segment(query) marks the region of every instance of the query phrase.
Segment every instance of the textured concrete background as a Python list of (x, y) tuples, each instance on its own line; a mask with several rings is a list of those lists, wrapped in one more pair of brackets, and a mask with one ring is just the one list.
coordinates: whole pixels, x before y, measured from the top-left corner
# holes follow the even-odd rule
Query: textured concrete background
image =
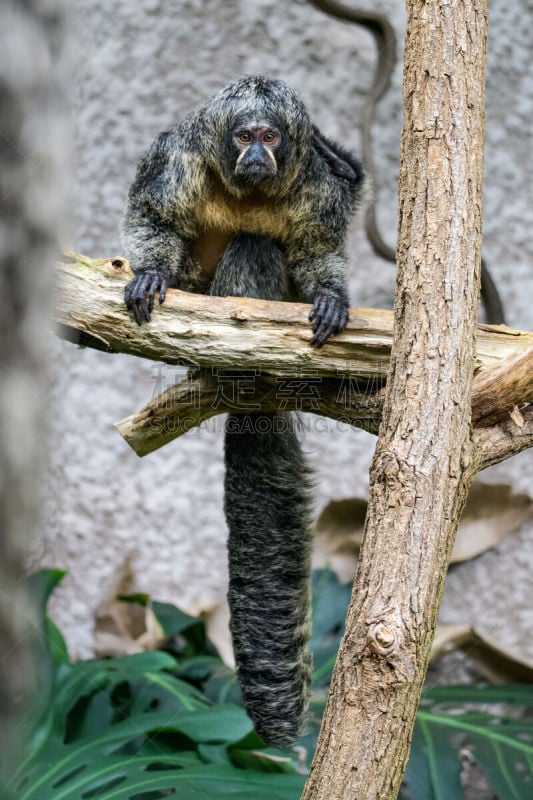
[[(281, 77), (300, 90), (315, 120), (325, 133), (357, 151), (359, 144), (358, 122), (372, 76), (375, 52), (371, 37), (358, 27), (329, 19), (303, 1), (229, 0), (165, 2), (158, 0), (73, 1), (72, 34), (76, 60), (73, 105), (76, 165), (73, 180), (74, 234), (68, 246), (93, 256), (120, 254), (119, 226), (125, 195), (138, 158), (157, 133), (178, 121), (213, 91), (241, 74), (261, 72)], [(108, 356), (55, 341), (55, 374), (51, 397), (51, 453), (42, 538), (35, 543), (33, 563), (67, 567), (69, 574), (53, 603), (53, 615), (67, 635), (74, 656), (91, 654), (93, 613), (127, 555), (131, 557), (139, 589), (186, 607), (201, 599), (225, 596), (225, 525), (222, 512), (222, 437), (214, 430), (195, 431), (143, 460), (137, 458), (110, 425), (135, 410), (176, 379), (179, 371), (125, 356)], [(501, 290), (509, 320), (518, 327), (533, 329), (531, 150), (530, 126), (533, 102), (526, 0), (494, 0), (491, 7), (487, 108), (486, 186), (484, 253)], [(449, 578), (442, 618), (449, 622), (474, 622), (533, 654), (533, 646), (526, 632), (531, 628), (533, 540), (531, 526), (488, 554), (454, 570)], [(307, 416), (305, 446), (317, 475), (317, 510), (330, 499), (365, 495), (374, 437)], [(391, 91), (379, 106), (375, 135), (380, 221), (388, 241), (394, 245), (396, 222), (396, 181), (401, 120), (401, 67), (397, 66)], [(374, 256), (357, 225), (351, 237), (351, 294), (354, 305), (392, 306), (393, 268)], [(484, 474), (483, 480), (511, 480), (522, 491), (530, 489), (533, 454), (529, 452)], [(403, 42), (403, 2), (396, 0), (368, 4), (387, 12)]]

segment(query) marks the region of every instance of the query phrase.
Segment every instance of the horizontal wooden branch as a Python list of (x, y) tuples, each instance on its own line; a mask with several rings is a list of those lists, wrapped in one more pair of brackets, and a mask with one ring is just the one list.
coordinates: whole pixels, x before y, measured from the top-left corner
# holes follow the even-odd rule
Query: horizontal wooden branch
[[(392, 312), (367, 309), (352, 309), (350, 322), (344, 334), (333, 338), (320, 350), (310, 347), (311, 327), (308, 321), (310, 306), (299, 303), (276, 302), (245, 298), (221, 298), (169, 290), (164, 305), (156, 308), (149, 325), (138, 326), (126, 309), (123, 300), (124, 283), (133, 274), (126, 259), (90, 259), (73, 253), (71, 260), (58, 266), (60, 288), (56, 305), (56, 319), (60, 336), (74, 342), (109, 352), (120, 352), (169, 363), (243, 370), (254, 369), (270, 375), (334, 376), (345, 372), (348, 366), (354, 374), (369, 376), (386, 374), (392, 336)], [(480, 358), (480, 365), (485, 366), (513, 350), (522, 337), (513, 333), (500, 339), (496, 334), (494, 345), (487, 345), (485, 355)]]
[[(69, 261), (58, 266), (60, 289), (56, 306), (57, 333), (67, 339), (108, 352), (121, 352), (173, 364), (179, 363), (207, 368), (193, 370), (189, 377), (150, 402), (139, 412), (117, 423), (115, 427), (140, 456), (153, 451), (213, 416), (230, 411), (277, 410), (298, 410), (314, 412), (376, 433), (379, 425), (392, 337), (392, 311), (352, 308), (347, 329), (319, 350), (310, 347), (309, 305), (273, 302), (241, 298), (218, 298), (169, 290), (165, 304), (155, 311), (151, 324), (138, 327), (123, 306), (123, 284), (133, 275), (126, 259), (90, 259), (73, 253)], [(489, 459), (487, 443), (492, 441), (502, 460), (510, 447), (516, 452), (529, 446), (529, 412), (521, 429), (508, 415), (517, 407), (533, 402), (533, 334), (501, 326), (479, 325), (473, 403), (473, 423), (492, 432), (483, 436), (483, 462)]]
[[(118, 422), (114, 426), (139, 457), (149, 454), (211, 418), (224, 413), (246, 413), (260, 409), (264, 411), (302, 411), (314, 413), (377, 434), (380, 423), (385, 389), (376, 387), (375, 381), (358, 381), (348, 377), (343, 380), (320, 378), (313, 379), (271, 378), (263, 376), (214, 376), (201, 369), (165, 391), (138, 412)], [(533, 406), (527, 406), (521, 412), (516, 409), (512, 416), (508, 413), (490, 427), (481, 427), (475, 430), (475, 441), (478, 451), (479, 469), (483, 469), (533, 446)]]
[(216, 376), (203, 370), (190, 375), (158, 396), (137, 413), (115, 423), (115, 428), (139, 456), (147, 455), (214, 416), (229, 412), (242, 413), (257, 411), (304, 411), (314, 413), (376, 433), (379, 425), (383, 400), (382, 391), (376, 388), (376, 381), (348, 377), (339, 380), (322, 377), (279, 378), (250, 374), (223, 374)]
[(477, 375), (474, 382), (472, 404), (472, 421), (475, 426), (488, 427), (508, 417), (515, 407), (525, 402), (533, 402), (533, 345), (513, 355), (506, 358), (499, 364)]
[(529, 405), (520, 411), (492, 426), (475, 429), (474, 436), (476, 452), (480, 470), (496, 464), (533, 446), (533, 405)]
[[(57, 294), (56, 317), (59, 335), (71, 341), (109, 352), (120, 352), (168, 363), (244, 370), (253, 369), (263, 374), (276, 375), (341, 377), (348, 371), (354, 377), (384, 379), (387, 373), (393, 333), (392, 311), (351, 308), (349, 324), (343, 333), (330, 339), (321, 350), (310, 347), (311, 328), (307, 318), (310, 308), (307, 304), (274, 302), (245, 298), (221, 298), (169, 290), (165, 304), (155, 310), (150, 325), (137, 326), (124, 306), (123, 297), (124, 284), (132, 275), (128, 262), (124, 258), (93, 259), (70, 253), (70, 260), (58, 265), (59, 290)], [(533, 345), (533, 333), (516, 330), (503, 326), (480, 325), (478, 332), (476, 370), (480, 372)]]

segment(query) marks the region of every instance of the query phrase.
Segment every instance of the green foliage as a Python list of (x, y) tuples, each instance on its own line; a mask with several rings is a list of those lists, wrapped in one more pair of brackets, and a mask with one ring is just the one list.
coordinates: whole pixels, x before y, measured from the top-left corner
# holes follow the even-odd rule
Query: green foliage
[(61, 581), (66, 574), (65, 570), (55, 569), (41, 570), (28, 578), (28, 590), (35, 603), (37, 614), (42, 621), (43, 635), (41, 644), (45, 660), (49, 668), (59, 667), (63, 663), (68, 662), (68, 653), (65, 641), (61, 633), (55, 624), (47, 615), (47, 606), (49, 598), (55, 588)]
[[(461, 787), (460, 776), (462, 769), (460, 753), (465, 754), (479, 766), (499, 800), (526, 800), (533, 797), (533, 718), (522, 716), (522, 709), (533, 710), (533, 689), (529, 685), (492, 686), (455, 686), (425, 689), (416, 720), (406, 778), (413, 800), (462, 800), (465, 796)], [(490, 711), (491, 707), (510, 706), (508, 713)]]
[[(243, 708), (234, 672), (225, 666), (206, 635), (204, 623), (165, 603), (150, 604), (169, 641), (165, 652), (153, 651), (130, 656), (70, 663), (62, 635), (46, 616), (47, 598), (64, 573), (49, 570), (32, 577), (32, 589), (42, 614), (49, 677), (47, 708), (38, 697), (27, 722), (28, 754), (11, 782), (18, 800), (155, 800), (169, 796), (185, 800), (208, 800), (229, 797), (239, 800), (298, 800), (304, 784), (296, 750), (288, 753), (266, 747), (255, 731)], [(532, 689), (522, 686), (468, 686), (426, 690), (419, 710), (406, 780), (412, 800), (462, 800), (460, 753), (467, 751), (480, 766), (500, 800), (521, 800), (533, 796), (533, 720), (519, 715), (523, 708), (533, 709)], [(316, 743), (331, 673), (342, 633), (350, 591), (327, 569), (313, 574), (313, 648), (315, 663), (310, 725), (299, 743), (306, 748), (308, 766)], [(515, 712), (506, 716), (486, 710), (503, 703)], [(146, 595), (124, 596), (124, 602), (151, 603)]]
[[(165, 604), (152, 604), (174, 652), (148, 652), (123, 657), (69, 663), (62, 638), (46, 616), (42, 630), (54, 655), (50, 660), (52, 689), (49, 704), (39, 720), (31, 726), (28, 754), (12, 781), (18, 800), (154, 800), (172, 795), (187, 800), (223, 797), (292, 800), (300, 795), (304, 780), (287, 754), (268, 749), (256, 734), (242, 706), (233, 703), (235, 679), (207, 639), (203, 622)], [(34, 575), (32, 591), (43, 612), (50, 592), (63, 575), (58, 572)], [(128, 597), (125, 602), (148, 602), (148, 598)]]

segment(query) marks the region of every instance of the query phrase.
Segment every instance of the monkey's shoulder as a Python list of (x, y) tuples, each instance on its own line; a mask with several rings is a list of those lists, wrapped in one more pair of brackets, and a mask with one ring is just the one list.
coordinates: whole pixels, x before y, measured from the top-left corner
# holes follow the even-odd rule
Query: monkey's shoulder
[(135, 178), (130, 188), (129, 195), (130, 205), (152, 208), (165, 217), (187, 217), (188, 209), (198, 205), (199, 200), (206, 192), (206, 178), (205, 161), (193, 134), (193, 122), (189, 117), (184, 122), (158, 135), (138, 162)]
[(137, 171), (143, 173), (147, 171), (151, 173), (161, 171), (180, 160), (182, 156), (195, 154), (198, 150), (192, 131), (191, 121), (186, 118), (183, 122), (157, 134), (154, 139), (139, 160)]
[(291, 207), (291, 216), (293, 220), (293, 229), (299, 233), (298, 239), (304, 236), (308, 239), (330, 241), (331, 236), (340, 241), (344, 236), (348, 225), (358, 207), (358, 196), (347, 182), (331, 175), (329, 167), (318, 159), (314, 166), (308, 170), (304, 181)]

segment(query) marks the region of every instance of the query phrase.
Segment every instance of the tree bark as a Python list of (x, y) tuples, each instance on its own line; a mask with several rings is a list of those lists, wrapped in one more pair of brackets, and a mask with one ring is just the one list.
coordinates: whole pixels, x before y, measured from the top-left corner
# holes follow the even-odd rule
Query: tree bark
[[(320, 351), (308, 345), (312, 334), (308, 318), (310, 307), (306, 304), (267, 301), (247, 298), (221, 298), (169, 290), (164, 305), (154, 311), (150, 325), (137, 326), (124, 304), (124, 284), (133, 276), (128, 261), (121, 257), (92, 259), (79, 254), (70, 254), (70, 259), (58, 265), (55, 316), (57, 333), (64, 339), (110, 353), (120, 352), (171, 364), (182, 364), (223, 369), (253, 370), (262, 374), (299, 377), (323, 376), (386, 379), (393, 337), (393, 313), (387, 310), (352, 307), (346, 331), (331, 338)], [(475, 367), (478, 372), (497, 365), (501, 360), (533, 346), (533, 333), (507, 327), (482, 324), (478, 326), (477, 349)]]
[(476, 450), (476, 458), (479, 470), (486, 468), (513, 456), (533, 446), (533, 405), (529, 404), (523, 411), (518, 411), (508, 418), (489, 428), (482, 428), (475, 431), (474, 439)]
[(485, 0), (468, 2), (407, 0), (408, 19), (404, 71), (404, 124), (401, 147), (398, 261), (395, 313), (395, 336), (380, 434), (371, 470), (371, 488), (365, 533), (351, 603), (312, 769), (301, 800), (396, 800), (409, 752), (410, 738), (427, 665), (448, 562), (460, 513), (476, 469), (470, 417), (475, 325), (477, 316), (479, 285), (487, 7)]
[[(376, 434), (381, 420), (385, 393), (380, 376), (375, 379), (356, 378), (347, 369), (345, 377), (335, 379), (319, 376), (314, 378), (298, 377), (275, 378), (258, 374), (242, 376), (237, 372), (230, 375), (196, 370), (152, 400), (138, 412), (116, 423), (115, 428), (139, 456), (145, 456), (217, 415), (225, 413), (248, 413), (253, 410), (274, 411), (302, 411), (316, 413), (339, 422), (347, 423)], [(488, 429), (508, 420), (513, 424), (505, 430), (510, 434), (516, 429), (512, 447), (506, 456), (500, 437), (500, 461), (533, 444), (519, 409), (533, 402), (533, 347), (522, 352), (504, 359), (496, 366), (480, 372), (474, 380), (472, 399), (472, 421), (476, 426)], [(486, 451), (487, 437), (482, 437), (483, 445)], [(481, 459), (480, 470), (485, 465)]]
[[(377, 433), (380, 424), (393, 330), (392, 311), (352, 308), (348, 329), (317, 352), (309, 347), (310, 328), (307, 318), (309, 306), (241, 298), (215, 298), (169, 290), (165, 308), (158, 309), (150, 326), (136, 326), (122, 303), (124, 284), (132, 275), (128, 262), (122, 258), (92, 259), (74, 254), (70, 261), (58, 265), (59, 289), (55, 314), (59, 336), (109, 353), (121, 352), (171, 363), (192, 361), (212, 370), (195, 370), (186, 378), (150, 401), (143, 409), (114, 424), (116, 428), (138, 455), (145, 456), (219, 413), (246, 411), (259, 406), (265, 411), (294, 410), (312, 412)], [(533, 333), (501, 326), (477, 325), (477, 351), (471, 413), (476, 426), (486, 426), (486, 435), (477, 430), (479, 470), (532, 446), (530, 413), (514, 413), (533, 401)], [(252, 370), (253, 378), (229, 377), (223, 372), (229, 368)]]
[(472, 423), (480, 427), (488, 427), (504, 419), (522, 402), (533, 402), (533, 346), (507, 359), (502, 363), (482, 373), (476, 377), (474, 385), (472, 415)]

